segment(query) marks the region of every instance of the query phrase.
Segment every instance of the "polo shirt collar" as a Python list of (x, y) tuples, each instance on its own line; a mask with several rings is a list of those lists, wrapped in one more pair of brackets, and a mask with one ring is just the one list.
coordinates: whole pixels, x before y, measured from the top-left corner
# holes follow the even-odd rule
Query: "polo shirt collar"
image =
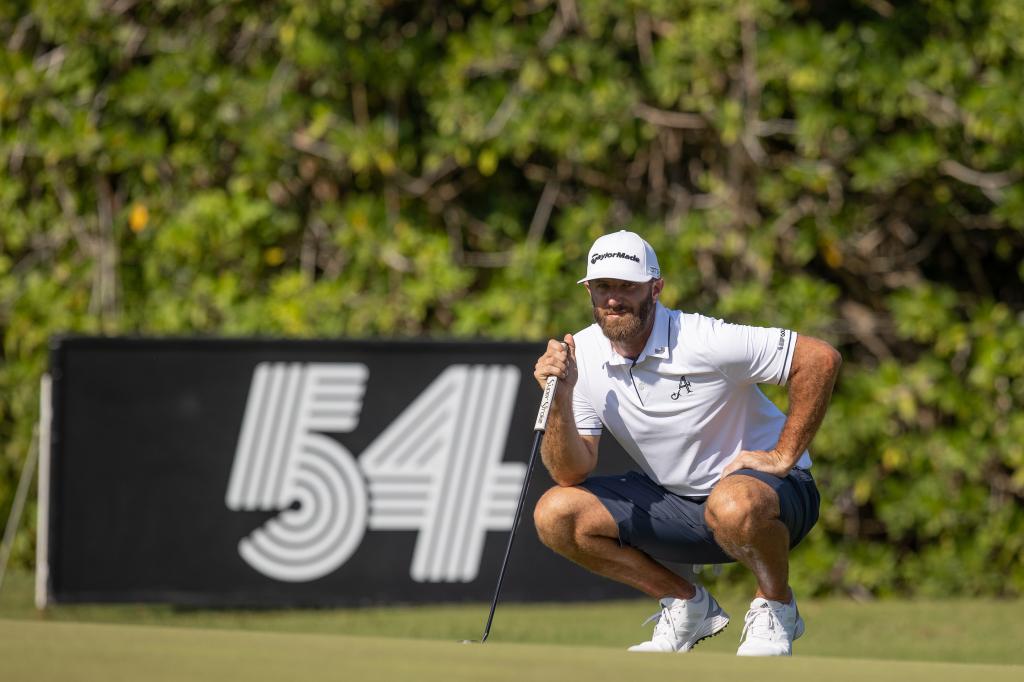
[(639, 364), (649, 357), (654, 357), (662, 359), (668, 359), (670, 355), (670, 312), (659, 302), (655, 303), (655, 321), (654, 326), (644, 348), (635, 363), (630, 359), (619, 355), (611, 345), (611, 341), (604, 337), (605, 341), (608, 345), (608, 359), (606, 364), (614, 366)]

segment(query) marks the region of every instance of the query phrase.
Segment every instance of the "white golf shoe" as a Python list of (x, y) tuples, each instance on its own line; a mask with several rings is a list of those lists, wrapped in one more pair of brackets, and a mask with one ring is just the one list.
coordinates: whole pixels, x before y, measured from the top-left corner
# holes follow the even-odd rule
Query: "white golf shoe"
[(745, 618), (744, 630), (741, 634), (741, 643), (737, 652), (737, 656), (792, 656), (792, 643), (804, 633), (805, 626), (797, 607), (794, 596), (789, 604), (760, 598), (753, 599)]
[(692, 599), (686, 600), (668, 597), (661, 599), (661, 611), (651, 616), (645, 623), (657, 619), (652, 639), (628, 648), (632, 652), (687, 652), (702, 640), (713, 636), (725, 629), (729, 622), (729, 616), (703, 586), (696, 585), (696, 594)]

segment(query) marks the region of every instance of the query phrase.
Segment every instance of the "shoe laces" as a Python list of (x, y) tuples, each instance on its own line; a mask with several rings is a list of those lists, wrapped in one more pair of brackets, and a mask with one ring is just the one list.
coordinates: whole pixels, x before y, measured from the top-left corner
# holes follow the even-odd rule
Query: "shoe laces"
[[(645, 626), (655, 620), (656, 622), (652, 637), (652, 641), (659, 638), (665, 638), (674, 641), (678, 638), (675, 621), (672, 614), (673, 607), (667, 606), (663, 606), (661, 610), (648, 617), (641, 625), (641, 627)], [(675, 610), (680, 610), (680, 607), (675, 607)]]
[(751, 638), (760, 639), (776, 640), (785, 638), (787, 633), (776, 609), (766, 603), (758, 608), (749, 610), (746, 615), (744, 627), (740, 637), (741, 641), (746, 639), (749, 632)]

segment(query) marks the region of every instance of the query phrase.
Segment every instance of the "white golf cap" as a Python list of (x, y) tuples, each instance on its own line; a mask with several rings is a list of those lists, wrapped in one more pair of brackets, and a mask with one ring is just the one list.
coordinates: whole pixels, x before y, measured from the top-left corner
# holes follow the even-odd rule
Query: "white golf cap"
[(655, 252), (649, 243), (633, 232), (622, 230), (598, 238), (589, 250), (586, 276), (577, 283), (581, 283), (595, 279), (616, 279), (635, 282), (644, 282), (654, 279), (660, 278), (660, 270)]

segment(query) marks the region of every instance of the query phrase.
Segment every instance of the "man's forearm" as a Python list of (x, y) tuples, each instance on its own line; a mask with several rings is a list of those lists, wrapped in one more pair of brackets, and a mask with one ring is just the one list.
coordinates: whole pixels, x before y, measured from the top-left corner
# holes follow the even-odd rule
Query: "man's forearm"
[(541, 448), (542, 459), (553, 480), (561, 486), (571, 486), (582, 482), (596, 465), (596, 455), (591, 452), (576, 429), (570, 400), (557, 398), (554, 402)]
[(776, 450), (788, 461), (791, 466), (796, 464), (813, 439), (824, 418), (841, 363), (841, 356), (828, 345), (822, 344), (822, 348), (816, 350), (819, 356), (814, 363), (791, 376), (789, 383), (789, 406), (787, 418), (777, 443)]

